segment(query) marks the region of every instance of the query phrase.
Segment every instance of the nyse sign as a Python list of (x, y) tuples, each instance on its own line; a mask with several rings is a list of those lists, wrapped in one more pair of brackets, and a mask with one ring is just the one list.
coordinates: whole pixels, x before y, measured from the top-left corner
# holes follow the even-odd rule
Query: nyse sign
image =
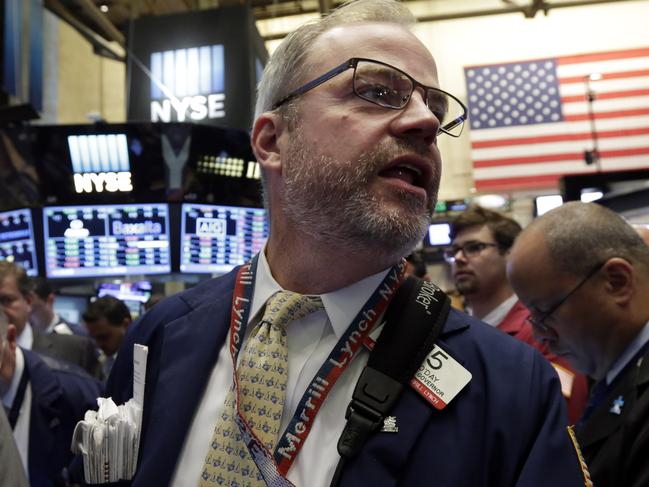
[(183, 122), (187, 120), (198, 121), (225, 117), (225, 84), (224, 51), (223, 45), (211, 45), (151, 53), (151, 93), (150, 112), (152, 121), (170, 122), (175, 121)]
[(74, 180), (75, 190), (77, 193), (108, 192), (130, 192), (133, 188), (131, 181), (131, 172), (103, 172), (101, 173), (92, 173), (74, 174)]
[(169, 99), (151, 102), (151, 117), (152, 121), (171, 122), (172, 120), (180, 122), (184, 122), (188, 118), (195, 121), (210, 119), (223, 118), (225, 115), (224, 105), (225, 95), (222, 93), (205, 96), (202, 95), (190, 96), (175, 100)]

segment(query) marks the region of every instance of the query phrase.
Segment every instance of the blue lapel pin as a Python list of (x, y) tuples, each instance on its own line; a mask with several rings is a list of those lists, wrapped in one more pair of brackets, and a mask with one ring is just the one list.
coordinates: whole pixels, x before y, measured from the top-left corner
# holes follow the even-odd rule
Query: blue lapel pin
[(623, 396), (620, 395), (614, 400), (610, 409), (609, 408), (609, 412), (618, 415), (620, 415), (622, 411), (622, 408), (624, 404), (624, 400)]

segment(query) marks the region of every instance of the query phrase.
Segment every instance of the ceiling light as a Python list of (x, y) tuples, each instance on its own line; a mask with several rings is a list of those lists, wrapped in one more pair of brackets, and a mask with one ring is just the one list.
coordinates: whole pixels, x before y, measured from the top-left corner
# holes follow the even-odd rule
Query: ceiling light
[(103, 4), (98, 8), (104, 13), (108, 12), (109, 8), (108, 5), (104, 4)]

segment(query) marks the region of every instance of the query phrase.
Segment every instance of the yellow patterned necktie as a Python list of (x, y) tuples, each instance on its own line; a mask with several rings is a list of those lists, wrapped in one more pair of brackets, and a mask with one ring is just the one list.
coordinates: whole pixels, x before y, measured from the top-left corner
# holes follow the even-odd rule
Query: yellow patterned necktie
[[(243, 348), (236, 371), (239, 384), (239, 408), (243, 417), (266, 448), (272, 453), (277, 443), (284, 404), (288, 369), (288, 353), (286, 335), (286, 327), (288, 323), (305, 317), (324, 307), (319, 297), (306, 296), (288, 291), (279, 291), (268, 299), (262, 320), (252, 331)], [(262, 486), (266, 485), (244, 442), (239, 428), (234, 418), (236, 414), (235, 391), (231, 389), (226, 398), (222, 415), (217, 421), (200, 480), (200, 486), (224, 485), (229, 486)]]

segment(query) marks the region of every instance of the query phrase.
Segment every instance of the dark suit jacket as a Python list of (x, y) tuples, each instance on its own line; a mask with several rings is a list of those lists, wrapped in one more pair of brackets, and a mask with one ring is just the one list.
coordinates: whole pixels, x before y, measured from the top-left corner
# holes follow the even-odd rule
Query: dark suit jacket
[(32, 351), (44, 355), (62, 360), (78, 366), (84, 369), (93, 377), (99, 377), (101, 372), (101, 368), (98, 362), (96, 347), (92, 338), (75, 335), (48, 334), (33, 330), (33, 338)]
[[(644, 356), (640, 364), (636, 361), (627, 366), (605, 399), (580, 429), (577, 434), (585, 459), (589, 465), (595, 487), (649, 487), (649, 350)], [(610, 412), (613, 403), (619, 397), (623, 397), (624, 405), (620, 408), (620, 415)]]
[(568, 411), (568, 419), (571, 424), (576, 423), (581, 417), (588, 399), (589, 388), (588, 381), (585, 375), (575, 372), (571, 365), (564, 359), (552, 353), (549, 349), (548, 345), (540, 342), (534, 339), (533, 333), (531, 325), (527, 320), (530, 315), (528, 310), (519, 299), (515, 304), (512, 308), (498, 325), (497, 328), (515, 338), (534, 347), (541, 352), (544, 357), (550, 362), (558, 365), (570, 372), (574, 375), (572, 388), (570, 397), (566, 398)]
[(72, 434), (77, 422), (81, 420), (88, 409), (97, 409), (96, 398), (102, 395), (103, 391), (101, 383), (76, 367), (55, 359), (42, 357), (28, 350), (23, 350), (25, 361), (25, 372), (28, 376), (32, 392), (29, 438), (29, 479), (32, 486), (62, 485), (61, 470), (69, 464), (72, 457), (70, 450)]
[(12, 430), (6, 415), (0, 410), (0, 485), (5, 486), (20, 487), (24, 487), (28, 486), (27, 480), (21, 459), (15, 443)]
[[(87, 330), (84, 326), (74, 323), (68, 321), (62, 317), (59, 316), (58, 322), (55, 326), (61, 325), (65, 325), (71, 330), (74, 335), (78, 335), (86, 337), (90, 336)], [(57, 333), (55, 329), (53, 333)]]
[[(410, 388), (404, 391), (391, 414), (397, 417), (399, 433), (378, 433), (371, 437), (358, 457), (349, 463), (342, 476), (342, 486), (410, 486), (435, 485), (440, 487), (575, 486), (584, 485), (583, 476), (566, 431), (565, 407), (556, 373), (537, 351), (488, 326), (452, 310), (438, 343), (474, 375), (471, 382), (444, 410), (438, 411)], [(167, 299), (150, 310), (130, 329), (107, 384), (108, 394), (120, 405), (132, 396), (132, 351), (134, 342), (149, 346), (139, 466), (132, 484), (142, 486), (167, 485), (172, 477), (194, 414), (228, 331), (234, 275), (230, 273)], [(333, 444), (322, 448), (337, 448)]]

